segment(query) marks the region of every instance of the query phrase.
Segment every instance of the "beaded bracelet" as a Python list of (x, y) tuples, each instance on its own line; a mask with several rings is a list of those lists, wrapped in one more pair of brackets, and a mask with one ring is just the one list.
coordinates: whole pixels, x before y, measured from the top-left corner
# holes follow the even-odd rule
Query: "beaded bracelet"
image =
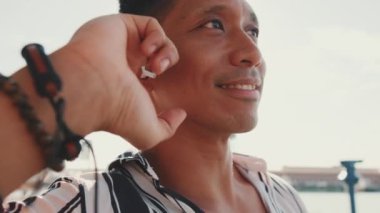
[(58, 171), (62, 170), (62, 160), (54, 159), (54, 155), (51, 153), (49, 153), (54, 142), (53, 137), (46, 132), (42, 123), (38, 118), (32, 106), (28, 103), (28, 99), (25, 93), (21, 89), (19, 85), (14, 80), (4, 76), (0, 74), (0, 90), (3, 90), (11, 99), (13, 103), (18, 109), (20, 115), (25, 122), (29, 131), (33, 136), (35, 140), (43, 151), (44, 157), (48, 167), (50, 167), (55, 170)]

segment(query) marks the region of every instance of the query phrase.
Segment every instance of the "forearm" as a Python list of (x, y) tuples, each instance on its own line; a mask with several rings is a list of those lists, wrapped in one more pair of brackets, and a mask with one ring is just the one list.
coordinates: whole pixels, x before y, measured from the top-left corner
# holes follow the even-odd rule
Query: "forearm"
[[(14, 189), (28, 178), (45, 167), (44, 157), (41, 149), (36, 140), (28, 129), (26, 123), (21, 117), (16, 106), (12, 102), (10, 98), (6, 96), (4, 92), (0, 92), (0, 107), (1, 111), (0, 130), (1, 145), (0, 154), (1, 158), (0, 163), (0, 171), (2, 171), (0, 177), (0, 193), (4, 196)], [(96, 122), (101, 114), (96, 112), (97, 108), (97, 99), (90, 93), (98, 88), (91, 88), (91, 81), (86, 73), (89, 70), (81, 63), (75, 63), (75, 59), (75, 55), (68, 50), (59, 50), (50, 57), (57, 72), (60, 76), (63, 83), (63, 90), (62, 95), (66, 101), (65, 116), (66, 123), (75, 132), (79, 134), (84, 135), (96, 130)], [(47, 99), (39, 97), (36, 92), (31, 76), (26, 68), (23, 68), (10, 77), (17, 82), (28, 97), (28, 102), (34, 109), (38, 118), (42, 121), (45, 130), (50, 134), (54, 133), (56, 125), (53, 109)]]
[(17, 109), (11, 101), (12, 100), (2, 92), (0, 92), (0, 107), (1, 111), (0, 130), (0, 154), (1, 158), (0, 163), (0, 169), (1, 173), (0, 178), (0, 195), (5, 196), (20, 184), (32, 175), (43, 168), (44, 166), (43, 158), (38, 146), (34, 141), (33, 137), (29, 132), (25, 123), (19, 114)]

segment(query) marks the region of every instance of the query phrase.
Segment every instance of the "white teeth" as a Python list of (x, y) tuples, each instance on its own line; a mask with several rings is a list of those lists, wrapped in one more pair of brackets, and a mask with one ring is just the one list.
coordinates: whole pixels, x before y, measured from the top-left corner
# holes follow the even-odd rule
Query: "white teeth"
[(228, 85), (221, 85), (221, 88), (225, 89), (229, 88), (227, 89), (233, 89), (248, 90), (255, 90), (256, 88), (256, 86), (255, 85), (247, 84), (230, 84)]

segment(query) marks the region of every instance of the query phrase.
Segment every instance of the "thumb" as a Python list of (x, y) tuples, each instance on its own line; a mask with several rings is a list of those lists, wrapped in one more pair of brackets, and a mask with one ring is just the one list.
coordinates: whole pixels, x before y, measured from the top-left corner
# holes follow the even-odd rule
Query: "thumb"
[(170, 137), (174, 135), (175, 132), (179, 126), (184, 120), (186, 117), (186, 113), (183, 109), (177, 108), (176, 109), (172, 109), (162, 112), (158, 117), (160, 124), (162, 129), (164, 139), (170, 138)]
[(185, 110), (184, 110), (180, 108), (175, 108), (163, 112), (158, 115), (158, 119), (157, 128), (155, 128), (155, 133), (157, 134), (151, 134), (156, 136), (154, 141), (156, 142), (145, 144), (145, 145), (144, 149), (148, 149), (156, 145), (157, 143), (156, 141), (163, 141), (173, 136), (176, 131), (180, 125), (184, 120), (185, 119), (187, 114), (186, 114)]

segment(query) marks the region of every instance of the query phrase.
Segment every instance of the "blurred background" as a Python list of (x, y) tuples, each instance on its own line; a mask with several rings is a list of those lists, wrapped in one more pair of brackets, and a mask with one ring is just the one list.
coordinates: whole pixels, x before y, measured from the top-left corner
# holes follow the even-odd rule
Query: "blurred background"
[[(339, 165), (341, 160), (364, 160), (356, 167), (361, 178), (357, 187), (357, 212), (380, 212), (380, 208), (376, 202), (380, 201), (380, 112), (380, 24), (380, 1), (374, 0), (332, 0), (328, 1), (312, 0), (307, 1), (297, 0), (280, 1), (270, 0), (250, 0), (251, 5), (259, 17), (260, 27), (259, 45), (267, 62), (267, 73), (263, 97), (260, 107), (260, 122), (254, 131), (234, 137), (232, 143), (233, 151), (258, 156), (267, 160), (269, 169), (284, 177), (299, 189), (311, 213), (334, 212), (349, 212), (349, 202), (346, 185), (336, 178), (343, 168)], [(118, 12), (118, 2), (106, 0), (32, 0), (0, 1), (0, 42), (0, 71), (9, 75), (26, 64), (20, 54), (21, 48), (27, 43), (38, 42), (44, 45), (47, 52), (51, 52), (65, 44), (80, 25), (93, 17)], [(132, 147), (120, 137), (99, 131), (86, 137), (93, 142), (99, 168), (104, 169), (116, 155)], [(72, 173), (92, 169), (93, 165), (88, 152), (84, 152), (78, 160), (68, 164), (67, 170)]]

